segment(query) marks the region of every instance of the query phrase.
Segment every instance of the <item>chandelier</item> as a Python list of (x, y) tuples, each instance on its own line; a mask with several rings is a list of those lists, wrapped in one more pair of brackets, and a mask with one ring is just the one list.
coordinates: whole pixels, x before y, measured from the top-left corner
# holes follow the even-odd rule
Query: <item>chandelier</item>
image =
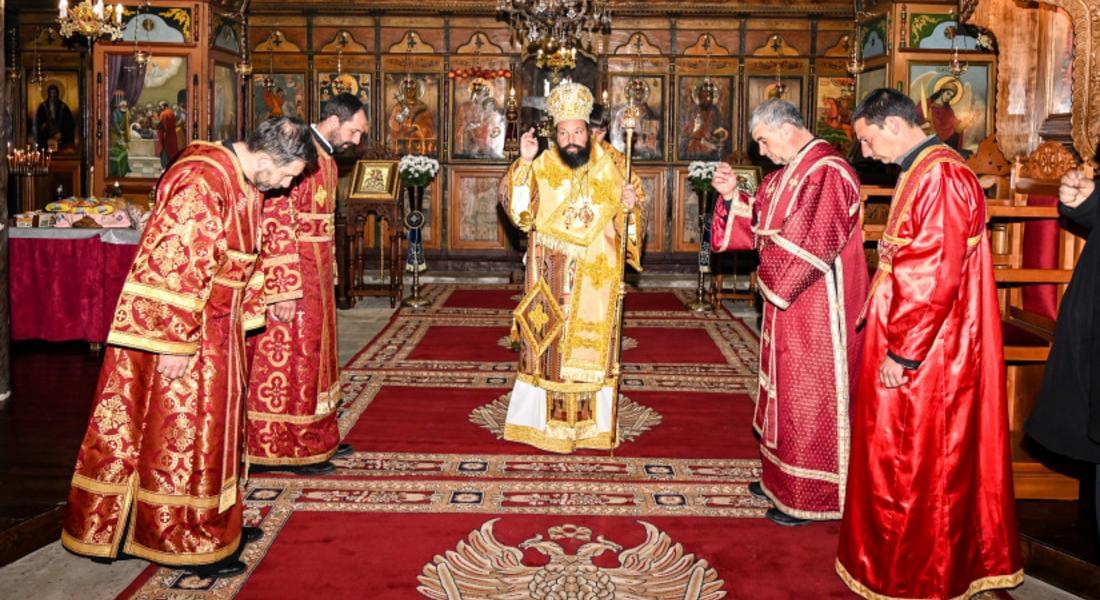
[(524, 45), (536, 54), (536, 67), (556, 71), (573, 69), (576, 65), (576, 51), (578, 47), (591, 50), (594, 33), (610, 30), (611, 20), (610, 0), (497, 0), (498, 19), (508, 22), (512, 30), (512, 42)]
[(61, 36), (68, 39), (76, 35), (81, 35), (90, 41), (94, 41), (102, 37), (107, 37), (115, 41), (122, 37), (121, 25), (122, 25), (123, 8), (120, 2), (114, 6), (104, 5), (103, 0), (98, 0), (93, 4), (91, 0), (82, 0), (70, 9), (68, 0), (59, 0), (59, 15), (58, 20)]

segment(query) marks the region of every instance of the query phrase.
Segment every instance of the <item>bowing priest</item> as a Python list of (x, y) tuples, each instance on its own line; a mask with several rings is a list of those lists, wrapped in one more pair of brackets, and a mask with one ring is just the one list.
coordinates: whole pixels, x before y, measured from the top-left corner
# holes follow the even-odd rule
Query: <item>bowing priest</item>
[[(193, 142), (158, 181), (155, 204), (117, 305), (87, 431), (78, 455), (63, 521), (62, 545), (76, 553), (108, 561), (124, 553), (167, 566), (186, 568), (202, 576), (230, 576), (245, 570), (237, 556), (242, 540), (242, 505), (239, 487), (247, 364), (245, 360), (245, 330), (264, 325), (261, 272), (257, 270), (263, 192), (287, 187), (317, 156), (308, 128), (299, 121), (285, 117), (266, 120), (245, 141), (217, 143)], [(258, 539), (258, 528), (247, 535)]]
[(789, 102), (773, 99), (760, 104), (750, 116), (749, 131), (764, 155), (784, 168), (767, 176), (754, 197), (738, 189), (738, 176), (727, 163), (720, 163), (711, 183), (724, 199), (715, 207), (711, 238), (712, 251), (757, 249), (760, 260), (756, 280), (764, 298), (757, 403), (752, 425), (759, 437), (762, 462), (761, 480), (748, 485), (752, 494), (769, 499), (774, 505), (765, 516), (780, 525), (797, 526), (812, 520), (840, 519), (844, 500), (844, 483), (847, 476), (850, 392), (856, 383), (863, 336), (855, 325), (866, 294), (868, 278), (861, 230), (859, 184), (853, 169), (830, 145), (807, 130), (799, 110)]
[[(553, 89), (546, 104), (555, 124), (555, 144), (540, 155), (533, 128), (521, 136), (520, 157), (510, 166), (502, 204), (511, 221), (530, 235), (525, 264), (525, 294), (515, 314), (521, 335), (521, 353), (516, 380), (510, 398), (503, 439), (525, 443), (551, 452), (568, 453), (580, 448), (611, 449), (618, 443), (613, 427), (617, 381), (614, 375), (621, 335), (617, 301), (626, 263), (640, 270), (644, 201), (636, 173), (628, 183), (626, 157), (607, 152), (601, 144), (593, 143), (588, 121), (593, 103), (591, 91), (579, 83), (566, 82)], [(625, 235), (625, 256), (619, 253)]]
[(345, 93), (334, 96), (322, 108), (319, 122), (310, 127), (318, 158), (288, 194), (268, 199), (264, 204), (262, 262), (268, 318), (266, 328), (248, 341), (251, 366), (248, 393), (248, 459), (254, 471), (292, 471), (314, 475), (333, 471), (330, 457), (351, 452), (351, 446), (341, 445), (336, 413), (340, 398), (334, 286), (336, 273), (333, 219), (336, 199), (337, 167), (332, 153), (358, 145), (368, 123), (363, 104), (355, 95)]
[(1016, 586), (1023, 581), (1015, 517), (1009, 446), (1000, 314), (986, 229), (985, 197), (976, 176), (956, 151), (922, 130), (914, 102), (897, 90), (883, 88), (870, 93), (853, 112), (853, 126), (865, 157), (901, 166), (885, 230), (879, 245), (879, 261), (866, 305), (863, 365), (853, 407), (850, 469), (836, 571), (854, 592), (867, 598), (968, 598), (983, 591)]

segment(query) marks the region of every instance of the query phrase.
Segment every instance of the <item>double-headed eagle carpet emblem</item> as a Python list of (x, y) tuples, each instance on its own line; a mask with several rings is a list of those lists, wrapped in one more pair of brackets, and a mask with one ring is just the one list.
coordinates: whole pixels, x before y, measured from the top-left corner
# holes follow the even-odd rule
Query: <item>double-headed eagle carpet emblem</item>
[[(646, 540), (636, 547), (624, 550), (622, 546), (600, 535), (591, 542), (591, 529), (568, 524), (550, 528), (547, 540), (540, 533), (514, 547), (498, 542), (492, 529), (499, 519), (491, 519), (460, 541), (455, 548), (435, 557), (418, 578), (421, 584), (417, 589), (423, 595), (434, 600), (581, 600), (715, 600), (725, 597), (724, 583), (706, 561), (684, 551), (680, 543), (673, 542), (668, 535), (647, 522), (639, 521), (646, 533)], [(546, 556), (550, 560), (542, 566), (530, 566), (522, 563), (526, 549), (532, 549)], [(617, 553), (619, 566), (611, 568), (597, 566), (592, 560), (606, 552)], [(574, 540), (568, 546), (579, 544), (575, 553), (569, 555), (563, 547), (564, 540)]]

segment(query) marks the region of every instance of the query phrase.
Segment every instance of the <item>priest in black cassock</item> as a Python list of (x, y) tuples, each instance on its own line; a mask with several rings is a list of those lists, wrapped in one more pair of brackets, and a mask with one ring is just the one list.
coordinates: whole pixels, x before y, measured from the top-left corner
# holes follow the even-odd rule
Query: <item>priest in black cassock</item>
[(1045, 369), (1039, 399), (1025, 426), (1027, 433), (1046, 448), (1063, 455), (1096, 465), (1096, 515), (1098, 531), (1100, 535), (1100, 276), (1100, 242), (1090, 239), (1100, 234), (1100, 188), (1090, 174), (1074, 169), (1064, 176), (1059, 189), (1059, 213), (1088, 232), (1090, 237), (1080, 257), (1059, 309), (1053, 344)]

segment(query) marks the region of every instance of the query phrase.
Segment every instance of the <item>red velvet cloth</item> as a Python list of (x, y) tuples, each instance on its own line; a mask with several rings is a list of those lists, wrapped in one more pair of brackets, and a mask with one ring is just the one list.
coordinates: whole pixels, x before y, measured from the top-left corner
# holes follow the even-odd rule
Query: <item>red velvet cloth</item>
[(105, 342), (115, 308), (129, 267), (137, 251), (137, 245), (104, 243), (97, 236), (86, 239), (13, 238), (9, 240), (12, 339), (41, 339), (50, 341), (81, 340), (92, 342)]
[[(1022, 267), (1027, 268), (1056, 269), (1058, 265), (1058, 247), (1059, 225), (1058, 219), (1038, 219), (1028, 221), (1024, 226), (1023, 240)], [(1023, 308), (1028, 311), (1054, 319), (1057, 314), (1057, 286), (1049, 284), (1043, 285), (1027, 285), (1022, 288)], [(1027, 201), (1028, 206), (1058, 206), (1057, 197), (1031, 195)]]

